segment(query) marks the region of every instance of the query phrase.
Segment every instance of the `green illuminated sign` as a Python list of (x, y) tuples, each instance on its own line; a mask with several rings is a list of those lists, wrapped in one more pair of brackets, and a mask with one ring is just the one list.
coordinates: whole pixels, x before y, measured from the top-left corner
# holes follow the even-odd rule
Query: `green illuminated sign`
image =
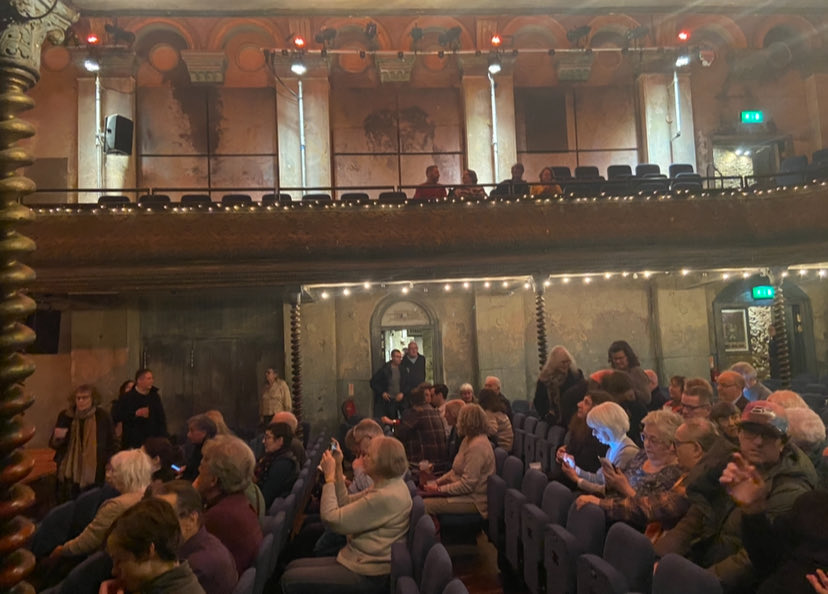
[(756, 124), (764, 122), (764, 115), (762, 111), (755, 110), (757, 111), (741, 111), (741, 123), (746, 124)]
[(773, 286), (765, 285), (758, 286), (754, 286), (752, 289), (752, 296), (754, 300), (774, 299), (775, 295), (775, 290)]

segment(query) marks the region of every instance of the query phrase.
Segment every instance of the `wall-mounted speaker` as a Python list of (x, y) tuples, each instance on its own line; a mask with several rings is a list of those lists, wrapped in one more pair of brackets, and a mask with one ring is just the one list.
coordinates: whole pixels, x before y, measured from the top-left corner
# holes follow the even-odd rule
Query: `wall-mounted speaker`
[(128, 155), (132, 153), (133, 133), (134, 124), (132, 120), (120, 115), (114, 114), (106, 117), (105, 126), (105, 154), (117, 154)]

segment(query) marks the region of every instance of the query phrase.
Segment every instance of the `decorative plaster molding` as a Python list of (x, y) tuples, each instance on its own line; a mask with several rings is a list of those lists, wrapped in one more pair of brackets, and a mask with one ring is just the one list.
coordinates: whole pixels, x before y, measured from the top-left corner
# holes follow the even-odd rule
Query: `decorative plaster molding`
[(406, 54), (401, 57), (397, 56), (375, 56), (374, 58), (377, 69), (380, 75), (381, 82), (409, 82), (416, 59), (416, 56), (412, 54)]
[(224, 52), (191, 50), (181, 50), (181, 56), (187, 67), (189, 72), (191, 82), (196, 83), (223, 83), (224, 79), (224, 73), (227, 62)]

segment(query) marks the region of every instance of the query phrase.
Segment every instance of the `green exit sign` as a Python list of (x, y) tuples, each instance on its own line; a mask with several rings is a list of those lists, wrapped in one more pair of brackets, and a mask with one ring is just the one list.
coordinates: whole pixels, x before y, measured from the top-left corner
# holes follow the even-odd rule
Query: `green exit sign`
[(762, 111), (741, 111), (741, 123), (746, 124), (756, 124), (764, 122), (764, 115)]
[(759, 286), (754, 286), (752, 289), (752, 296), (754, 300), (758, 300), (773, 299), (775, 296), (775, 290), (773, 286), (765, 285), (761, 285)]

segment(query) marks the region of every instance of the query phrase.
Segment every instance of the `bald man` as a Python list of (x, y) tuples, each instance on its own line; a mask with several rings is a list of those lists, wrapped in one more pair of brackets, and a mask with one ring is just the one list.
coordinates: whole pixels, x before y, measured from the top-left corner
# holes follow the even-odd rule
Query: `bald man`
[(728, 370), (720, 373), (716, 380), (717, 392), (720, 401), (730, 403), (734, 405), (742, 412), (749, 402), (744, 396), (743, 392), (745, 388), (746, 384), (742, 375), (735, 371)]
[(513, 420), (513, 413), (511, 405), (506, 396), (502, 393), (501, 386), (501, 382), (499, 378), (495, 376), (486, 376), (484, 383), (484, 389), (489, 389), (495, 392), (504, 404), (506, 409), (506, 413), (511, 423)]

